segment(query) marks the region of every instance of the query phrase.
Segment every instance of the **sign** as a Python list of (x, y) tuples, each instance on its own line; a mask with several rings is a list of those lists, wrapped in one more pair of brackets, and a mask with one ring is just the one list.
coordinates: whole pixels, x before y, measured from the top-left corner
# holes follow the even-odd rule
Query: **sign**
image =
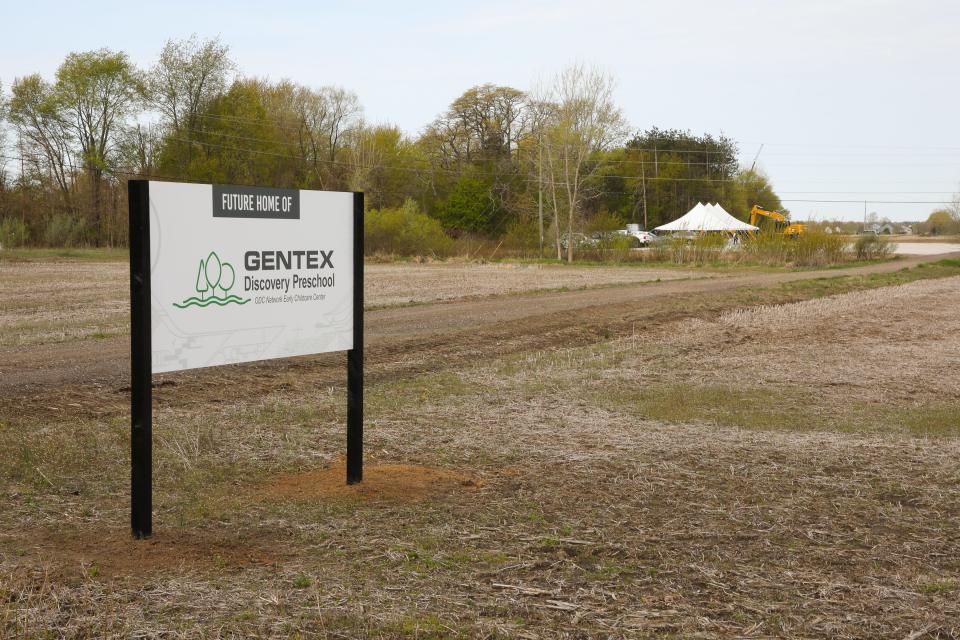
[(353, 193), (153, 182), (149, 183), (152, 368), (153, 373), (351, 349), (353, 345)]
[(336, 351), (347, 351), (347, 410), (346, 483), (362, 481), (363, 409), (363, 194), (241, 186), (129, 181), (131, 299), (131, 530), (138, 539), (152, 534), (152, 373)]

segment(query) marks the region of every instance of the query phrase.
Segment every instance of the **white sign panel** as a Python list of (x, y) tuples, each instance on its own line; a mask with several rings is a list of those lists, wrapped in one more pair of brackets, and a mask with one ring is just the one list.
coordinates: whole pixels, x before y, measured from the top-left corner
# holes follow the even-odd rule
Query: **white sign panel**
[(149, 182), (152, 367), (154, 373), (350, 349), (353, 345), (353, 193), (347, 193), (156, 182)]

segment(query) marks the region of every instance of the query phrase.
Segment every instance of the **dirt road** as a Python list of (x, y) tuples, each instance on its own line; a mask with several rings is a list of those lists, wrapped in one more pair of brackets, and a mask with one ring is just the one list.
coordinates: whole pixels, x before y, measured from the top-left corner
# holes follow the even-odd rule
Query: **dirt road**
[[(627, 284), (570, 291), (529, 293), (370, 310), (366, 316), (368, 371), (373, 375), (435, 367), (438, 363), (510, 353), (522, 350), (576, 345), (654, 322), (690, 315), (689, 305), (680, 313), (670, 303), (679, 298), (712, 296), (743, 288), (756, 288), (816, 278), (891, 272), (959, 254), (946, 254), (938, 256), (916, 256), (874, 265), (817, 271), (715, 274), (708, 278)], [(127, 382), (129, 367), (129, 344), (126, 336), (52, 344), (0, 348), (0, 416), (42, 413), (46, 409), (63, 413), (86, 407), (94, 413), (110, 412), (109, 390), (120, 396)], [(342, 354), (327, 355), (220, 368), (211, 376), (186, 373), (163, 377), (166, 382), (180, 385), (178, 401), (190, 396), (189, 388), (205, 397), (201, 390), (211, 383), (219, 385), (255, 377), (262, 393), (291, 384), (292, 370), (300, 382), (307, 374), (315, 384), (337, 382)]]

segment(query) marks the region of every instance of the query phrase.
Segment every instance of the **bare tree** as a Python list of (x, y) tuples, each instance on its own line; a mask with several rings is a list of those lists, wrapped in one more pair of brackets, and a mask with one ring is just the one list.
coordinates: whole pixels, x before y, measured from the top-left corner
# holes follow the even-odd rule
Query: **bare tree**
[[(301, 151), (306, 159), (311, 163), (313, 172), (322, 187), (328, 187), (329, 177), (334, 173), (333, 168), (337, 155), (343, 144), (344, 136), (354, 129), (361, 126), (363, 109), (356, 94), (343, 88), (327, 86), (316, 90), (301, 87), (296, 95), (296, 108), (300, 117), (300, 125), (299, 136)], [(328, 165), (325, 171), (323, 164)]]
[(960, 224), (960, 190), (959, 192), (954, 193), (946, 208), (955, 222), (956, 223)]
[[(541, 252), (543, 248), (544, 234), (544, 205), (548, 206), (552, 215), (552, 226), (556, 232), (553, 236), (558, 260), (562, 258), (560, 212), (557, 195), (557, 167), (553, 161), (553, 156), (546, 150), (552, 130), (556, 123), (558, 107), (552, 100), (552, 90), (540, 87), (531, 92), (530, 109), (530, 120), (531, 134), (536, 150), (535, 158), (538, 183), (538, 222)], [(545, 187), (547, 192), (545, 198), (544, 191)]]
[(117, 149), (118, 161), (133, 174), (143, 177), (151, 177), (155, 172), (163, 135), (162, 125), (137, 123), (133, 126), (126, 128), (121, 134)]
[(548, 121), (544, 143), (553, 185), (561, 185), (567, 216), (567, 260), (572, 263), (574, 250), (572, 234), (576, 217), (585, 196), (585, 185), (602, 165), (594, 156), (621, 141), (627, 133), (627, 124), (620, 110), (613, 101), (614, 82), (612, 78), (596, 69), (575, 63), (555, 77), (548, 102), (555, 105)]
[(9, 159), (5, 154), (6, 146), (7, 128), (5, 124), (8, 117), (8, 109), (9, 111), (8, 101), (4, 93), (2, 82), (0, 82), (0, 194), (6, 189), (7, 181), (7, 172), (6, 167)]
[(338, 87), (323, 87), (321, 92), (328, 106), (328, 115), (325, 130), (330, 161), (333, 162), (336, 158), (336, 154), (341, 145), (343, 135), (359, 123), (362, 116), (363, 110), (358, 97), (354, 92)]
[(229, 48), (217, 39), (200, 41), (195, 34), (184, 40), (168, 40), (161, 52), (158, 61), (149, 71), (147, 85), (151, 105), (159, 111), (163, 118), (164, 124), (172, 129), (194, 130), (200, 127), (200, 119), (203, 108), (213, 99), (224, 92), (236, 67), (229, 55)]
[[(370, 193), (373, 173), (382, 165), (384, 159), (382, 150), (377, 145), (375, 129), (367, 126), (365, 122), (360, 121), (354, 130), (349, 133), (348, 153), (349, 163), (347, 188), (351, 190), (368, 192), (368, 197), (372, 204), (373, 199)], [(379, 208), (379, 203), (373, 208)]]
[[(8, 116), (8, 102), (4, 93), (2, 82), (0, 82), (0, 155), (2, 155), (5, 149), (6, 143), (6, 136), (7, 130), (5, 124), (4, 124)], [(5, 165), (6, 158), (4, 156), (0, 162), (0, 169)]]
[(61, 193), (65, 205), (71, 206), (70, 185), (73, 160), (73, 140), (68, 123), (52, 86), (41, 78), (39, 73), (16, 79), (12, 87), (12, 95), (9, 105), (9, 119), (18, 137), (25, 166), (30, 166), (38, 176), (49, 176)]

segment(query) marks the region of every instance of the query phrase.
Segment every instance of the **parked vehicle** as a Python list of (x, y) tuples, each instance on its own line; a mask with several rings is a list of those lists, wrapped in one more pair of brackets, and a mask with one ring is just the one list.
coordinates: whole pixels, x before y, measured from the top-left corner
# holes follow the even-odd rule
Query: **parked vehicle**
[(581, 233), (563, 234), (560, 239), (560, 245), (565, 250), (571, 243), (574, 249), (585, 247), (595, 246), (598, 242), (598, 240), (587, 236)]
[(657, 240), (657, 235), (649, 231), (641, 230), (638, 224), (634, 224), (627, 224), (626, 229), (619, 232), (621, 234), (630, 236), (636, 239), (639, 246), (646, 246)]
[(657, 235), (651, 232), (639, 230), (639, 226), (634, 224), (628, 224), (626, 229), (607, 231), (594, 232), (590, 236), (580, 233), (565, 234), (560, 237), (561, 248), (566, 249), (570, 241), (575, 249), (597, 247), (618, 239), (627, 237), (632, 239), (634, 248), (647, 246), (658, 239)]

